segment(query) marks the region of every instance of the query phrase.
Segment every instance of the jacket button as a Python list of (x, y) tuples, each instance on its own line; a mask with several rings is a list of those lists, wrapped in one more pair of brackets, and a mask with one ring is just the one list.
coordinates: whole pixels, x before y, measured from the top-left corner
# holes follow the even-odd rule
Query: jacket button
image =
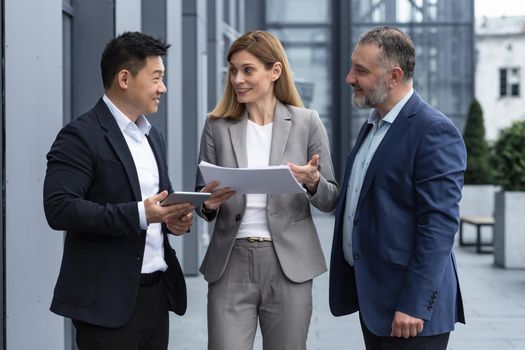
[(353, 258), (355, 260), (359, 260), (360, 258), (360, 254), (358, 253), (354, 253)]
[(430, 307), (429, 305), (427, 308), (428, 311), (431, 311), (432, 309), (431, 305)]
[(359, 221), (359, 219), (355, 219), (354, 221), (354, 225), (358, 225)]
[(236, 220), (237, 222), (241, 220), (241, 215), (239, 214), (237, 214), (235, 218), (235, 222)]
[(142, 259), (140, 257), (136, 257), (135, 259), (136, 261), (140, 261)]

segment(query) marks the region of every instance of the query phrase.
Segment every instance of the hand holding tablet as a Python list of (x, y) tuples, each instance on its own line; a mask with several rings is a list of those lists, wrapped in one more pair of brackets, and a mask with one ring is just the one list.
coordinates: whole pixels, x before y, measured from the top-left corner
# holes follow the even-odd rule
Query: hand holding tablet
[(196, 207), (202, 204), (211, 194), (206, 192), (189, 192), (178, 191), (171, 193), (162, 201), (160, 203), (161, 206), (165, 206), (175, 204), (185, 203), (189, 203)]

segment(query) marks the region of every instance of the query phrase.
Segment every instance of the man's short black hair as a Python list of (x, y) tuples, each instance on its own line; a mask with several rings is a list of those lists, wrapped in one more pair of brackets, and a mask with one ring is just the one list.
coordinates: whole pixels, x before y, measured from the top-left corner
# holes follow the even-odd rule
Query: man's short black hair
[(101, 62), (101, 69), (103, 84), (105, 89), (109, 89), (117, 73), (123, 69), (129, 70), (133, 75), (137, 75), (140, 70), (146, 65), (146, 58), (152, 56), (162, 56), (166, 55), (168, 49), (171, 45), (163, 42), (151, 36), (138, 32), (125, 32), (109, 41), (102, 55)]

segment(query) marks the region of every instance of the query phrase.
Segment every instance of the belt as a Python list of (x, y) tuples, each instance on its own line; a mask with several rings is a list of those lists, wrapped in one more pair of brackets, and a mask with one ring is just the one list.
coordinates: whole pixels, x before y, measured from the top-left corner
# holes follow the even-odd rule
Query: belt
[(161, 279), (164, 273), (165, 272), (159, 271), (158, 271), (151, 273), (141, 274), (140, 279), (140, 286), (149, 286), (157, 284)]
[(272, 238), (268, 237), (244, 237), (239, 239), (244, 239), (248, 241), (249, 242), (271, 242), (272, 240)]

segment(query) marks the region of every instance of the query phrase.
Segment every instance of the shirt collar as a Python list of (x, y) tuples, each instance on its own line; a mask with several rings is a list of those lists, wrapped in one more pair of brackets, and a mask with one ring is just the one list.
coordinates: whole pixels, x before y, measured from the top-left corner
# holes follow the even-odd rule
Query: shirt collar
[[(393, 123), (404, 106), (408, 101), (415, 91), (411, 88), (407, 94), (386, 114), (382, 121), (391, 124)], [(380, 120), (378, 111), (375, 108), (370, 114), (367, 120), (367, 124), (376, 124)]]
[(103, 100), (114, 117), (121, 131), (133, 137), (133, 132), (128, 132), (137, 129), (142, 133), (148, 136), (152, 126), (151, 125), (144, 115), (139, 116), (134, 124), (104, 93)]

